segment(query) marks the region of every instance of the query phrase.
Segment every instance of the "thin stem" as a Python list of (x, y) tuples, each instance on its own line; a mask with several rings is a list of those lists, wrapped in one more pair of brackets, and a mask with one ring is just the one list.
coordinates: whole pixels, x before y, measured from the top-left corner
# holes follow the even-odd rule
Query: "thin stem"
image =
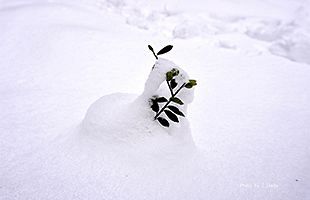
[(158, 61), (158, 58), (154, 51), (153, 47), (149, 45), (148, 46), (149, 50), (152, 51), (153, 54)]
[(158, 56), (156, 55), (154, 51), (152, 51), (156, 59), (158, 60)]
[(173, 91), (169, 83), (170, 82), (166, 80), (168, 86), (171, 94), (172, 97), (173, 95)]
[(168, 100), (168, 101), (156, 115), (155, 115), (154, 119), (155, 121), (158, 117), (164, 110), (169, 104), (171, 101), (171, 99)]
[(169, 104), (171, 102), (171, 98), (174, 98), (181, 90), (185, 85), (185, 83), (183, 83), (181, 87), (173, 94), (173, 93), (172, 91), (172, 96), (171, 97), (166, 104), (162, 107), (160, 111), (155, 115), (154, 119), (155, 121), (158, 117), (164, 110)]
[(158, 57), (155, 53), (153, 49), (150, 49), (155, 57), (157, 60), (158, 58)]
[(175, 97), (186, 84), (187, 83), (183, 83), (182, 85), (176, 92), (172, 97)]

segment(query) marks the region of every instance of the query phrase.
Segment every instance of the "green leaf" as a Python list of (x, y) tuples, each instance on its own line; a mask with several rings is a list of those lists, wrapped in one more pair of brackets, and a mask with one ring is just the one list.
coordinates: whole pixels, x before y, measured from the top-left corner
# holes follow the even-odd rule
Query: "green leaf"
[(160, 50), (157, 54), (158, 55), (160, 55), (168, 52), (174, 47), (171, 45), (167, 45), (167, 46)]
[(179, 98), (175, 97), (171, 97), (170, 100), (178, 104), (183, 105), (184, 104)]
[(189, 80), (189, 83), (193, 85), (193, 86), (197, 85), (197, 81), (195, 80)]
[(177, 85), (177, 81), (176, 83), (175, 79), (172, 79), (170, 84), (172, 89), (174, 89)]
[(165, 114), (167, 115), (169, 119), (175, 122), (179, 122), (178, 118), (175, 114), (168, 110), (164, 110)]
[(196, 85), (197, 85), (197, 84), (196, 80), (189, 80), (188, 84), (187, 82), (185, 86), (185, 87), (189, 89)]
[(176, 114), (181, 116), (185, 117), (185, 116), (177, 107), (173, 106), (172, 107), (171, 105), (167, 107)]
[(153, 100), (152, 101), (153, 103), (151, 107), (152, 110), (157, 113), (159, 110), (159, 106), (157, 102)]
[(174, 68), (173, 69), (167, 72), (166, 75), (166, 80), (169, 81), (173, 79), (173, 77), (178, 75), (179, 74), (179, 70)]
[(189, 89), (193, 87), (190, 83), (186, 83), (185, 86), (185, 87)]
[(166, 80), (168, 81), (172, 80), (173, 76), (173, 72), (170, 71), (166, 73)]
[(164, 97), (160, 97), (155, 100), (159, 103), (167, 102), (168, 100)]
[(160, 124), (165, 127), (169, 127), (169, 122), (165, 119), (161, 117), (158, 117), (157, 119)]

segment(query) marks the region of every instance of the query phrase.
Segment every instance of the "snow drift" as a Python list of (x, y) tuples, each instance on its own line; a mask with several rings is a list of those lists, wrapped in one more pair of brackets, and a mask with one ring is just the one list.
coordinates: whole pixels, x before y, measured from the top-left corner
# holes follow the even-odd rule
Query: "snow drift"
[[(18, 200), (23, 199), (42, 200), (84, 199), (103, 200), (207, 200), (237, 199), (270, 200), (310, 200), (309, 163), (310, 98), (309, 85), (310, 76), (309, 59), (309, 2), (302, 0), (269, 0), (259, 1), (193, 0), (150, 1), (130, 0), (52, 0), (0, 0), (0, 58), (0, 108), (0, 199)], [(149, 43), (160, 45), (169, 43), (179, 50), (166, 56), (173, 60), (178, 60), (190, 74), (200, 81), (195, 93), (195, 103), (191, 104), (187, 117), (191, 123), (191, 135), (185, 121), (174, 129), (165, 129), (153, 120), (147, 101), (150, 95), (167, 93), (167, 88), (163, 85), (143, 95), (143, 83), (153, 64), (147, 47)], [(93, 105), (79, 128), (89, 105), (101, 96), (117, 91), (121, 93), (105, 96)], [(192, 135), (196, 149), (190, 144)], [(138, 119), (133, 124), (130, 117)]]

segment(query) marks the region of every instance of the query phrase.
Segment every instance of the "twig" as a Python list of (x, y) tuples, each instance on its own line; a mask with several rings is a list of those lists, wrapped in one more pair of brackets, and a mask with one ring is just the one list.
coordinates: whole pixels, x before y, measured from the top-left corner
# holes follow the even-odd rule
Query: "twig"
[[(181, 90), (183, 87), (184, 89), (185, 83), (183, 83), (181, 87), (173, 94), (173, 90), (171, 93), (172, 96), (170, 98), (167, 103), (163, 106), (159, 112), (155, 115), (154, 120), (156, 120), (159, 116), (169, 104), (172, 100), (171, 99), (175, 97)], [(170, 86), (167, 80), (167, 83), (170, 89)]]
[(173, 91), (169, 83), (170, 82), (166, 80), (168, 86), (171, 94), (172, 97), (173, 95)]

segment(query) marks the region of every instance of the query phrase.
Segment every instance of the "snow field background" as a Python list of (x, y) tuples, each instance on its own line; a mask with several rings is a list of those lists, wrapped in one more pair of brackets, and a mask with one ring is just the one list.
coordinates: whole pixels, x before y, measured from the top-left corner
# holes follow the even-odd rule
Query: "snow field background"
[[(310, 101), (309, 80), (310, 76), (309, 59), (309, 1), (303, 1), (168, 1), (39, 1), (13, 1), (1, 0), (0, 5), (0, 89), (1, 93), (0, 136), (0, 199), (228, 199), (309, 199), (309, 159)], [(169, 142), (169, 134), (127, 144), (107, 144), (98, 138), (80, 131), (82, 121), (90, 105), (102, 96), (116, 92), (141, 94), (148, 75), (155, 60), (147, 48), (148, 43), (157, 49), (167, 44), (174, 44), (174, 49), (164, 56), (178, 64), (193, 78), (198, 80), (194, 101), (188, 108), (188, 118), (196, 148), (186, 147)]]

